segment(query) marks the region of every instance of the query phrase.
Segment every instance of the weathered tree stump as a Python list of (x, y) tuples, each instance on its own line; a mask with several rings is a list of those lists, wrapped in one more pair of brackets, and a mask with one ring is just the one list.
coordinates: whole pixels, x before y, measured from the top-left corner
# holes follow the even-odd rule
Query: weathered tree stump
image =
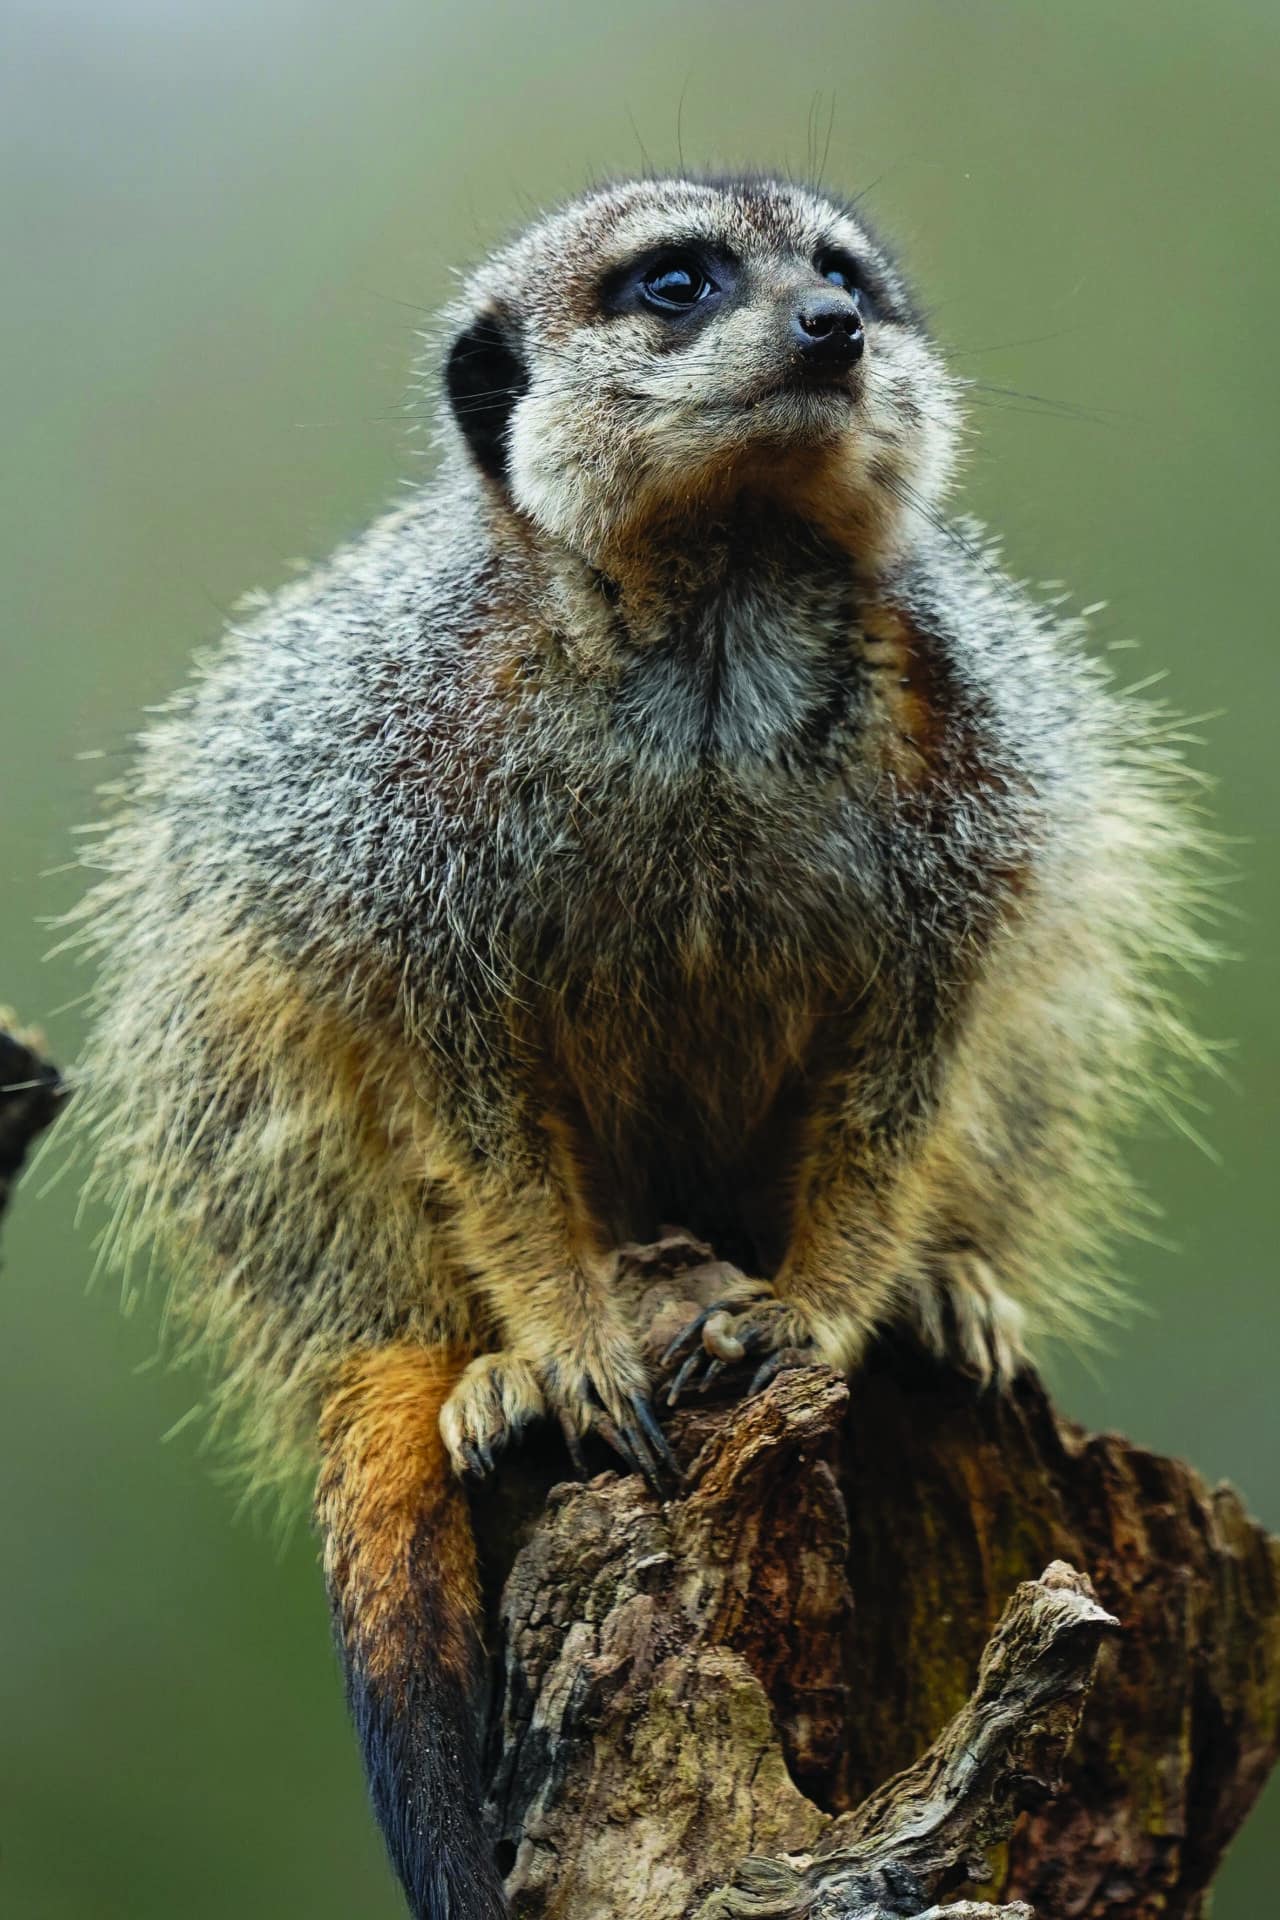
[[(1194, 1920), (1224, 1849), (1260, 1790), (1280, 1746), (1280, 1550), (1225, 1487), (1210, 1491), (1190, 1468), (1060, 1420), (1033, 1375), (999, 1398), (904, 1347), (883, 1346), (850, 1385), (818, 1368), (784, 1373), (758, 1397), (676, 1412), (668, 1430), (688, 1476), (678, 1498), (663, 1504), (638, 1479), (607, 1470), (585, 1485), (564, 1483), (564, 1463), (551, 1440), (525, 1450), (476, 1504), (488, 1575), (494, 1684), (489, 1743), (490, 1810), (519, 1920), (861, 1920), (928, 1913)], [(707, 1249), (676, 1236), (626, 1256), (627, 1276), (655, 1352), (719, 1283)], [(1098, 1683), (1084, 1700), (1100, 1641)]]
[[(1105, 1920), (1196, 1920), (1224, 1849), (1260, 1790), (1280, 1745), (1280, 1544), (1250, 1520), (1235, 1493), (1113, 1435), (1089, 1436), (1057, 1416), (1034, 1375), (998, 1398), (903, 1346), (884, 1344), (850, 1385), (819, 1368), (785, 1371), (757, 1398), (698, 1400), (673, 1414), (669, 1430), (687, 1477), (669, 1502), (608, 1466), (586, 1484), (569, 1482), (559, 1441), (544, 1434), (519, 1451), (475, 1500), (493, 1652), (487, 1771), (491, 1823), (518, 1920)], [(621, 1272), (655, 1355), (723, 1278), (708, 1249), (676, 1233), (653, 1247), (625, 1249)], [(0, 1209), (28, 1142), (58, 1112), (63, 1086), (27, 1041), (0, 1034)]]

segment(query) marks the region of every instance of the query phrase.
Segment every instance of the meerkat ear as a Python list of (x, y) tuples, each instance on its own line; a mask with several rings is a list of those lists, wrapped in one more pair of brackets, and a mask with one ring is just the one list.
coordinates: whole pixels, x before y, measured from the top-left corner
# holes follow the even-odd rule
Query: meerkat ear
[(477, 464), (485, 474), (498, 482), (506, 481), (508, 458), (508, 429), (513, 408), (528, 386), (528, 372), (507, 328), (495, 313), (479, 317), (455, 341), (449, 353), (444, 372), (445, 386), (457, 423)]

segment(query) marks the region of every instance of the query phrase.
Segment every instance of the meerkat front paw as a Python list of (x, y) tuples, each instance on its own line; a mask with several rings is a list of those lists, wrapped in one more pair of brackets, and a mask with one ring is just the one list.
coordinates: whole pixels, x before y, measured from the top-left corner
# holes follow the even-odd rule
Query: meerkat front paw
[(986, 1387), (1007, 1388), (1029, 1362), (1025, 1341), (1026, 1313), (1022, 1306), (1001, 1287), (989, 1262), (975, 1252), (960, 1249), (942, 1259), (931, 1285), (920, 1287), (915, 1300), (915, 1325), (924, 1344), (937, 1358), (957, 1364)]
[(680, 1480), (682, 1473), (651, 1406), (647, 1373), (631, 1332), (622, 1325), (593, 1329), (567, 1351), (542, 1358), (536, 1369), (547, 1403), (556, 1414), (576, 1472), (585, 1477), (587, 1469), (581, 1443), (585, 1434), (597, 1434), (633, 1471), (639, 1472), (661, 1497), (669, 1490), (664, 1478)]
[(780, 1371), (793, 1367), (825, 1363), (816, 1332), (800, 1308), (771, 1294), (762, 1283), (750, 1283), (751, 1291), (745, 1300), (739, 1291), (696, 1315), (666, 1349), (662, 1365), (677, 1368), (667, 1390), (667, 1404), (673, 1406), (690, 1386), (704, 1393), (720, 1376), (750, 1360), (762, 1358), (747, 1388), (748, 1395), (761, 1391)]
[(533, 1368), (519, 1354), (506, 1350), (480, 1355), (468, 1365), (438, 1416), (441, 1435), (455, 1471), (461, 1476), (481, 1477), (493, 1470), (496, 1453), (514, 1441), (529, 1423), (546, 1413), (545, 1401)]

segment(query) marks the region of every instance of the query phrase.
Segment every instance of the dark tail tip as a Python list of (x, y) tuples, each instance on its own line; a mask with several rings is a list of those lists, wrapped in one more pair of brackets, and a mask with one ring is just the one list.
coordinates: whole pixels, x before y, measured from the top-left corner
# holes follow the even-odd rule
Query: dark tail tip
[(364, 1758), (372, 1804), (393, 1866), (402, 1882), (414, 1920), (507, 1920), (508, 1910), (489, 1839), (479, 1812), (479, 1786), (474, 1734), (475, 1705), (460, 1686), (437, 1668), (433, 1674), (419, 1673), (388, 1692), (355, 1670), (348, 1672), (348, 1699)]

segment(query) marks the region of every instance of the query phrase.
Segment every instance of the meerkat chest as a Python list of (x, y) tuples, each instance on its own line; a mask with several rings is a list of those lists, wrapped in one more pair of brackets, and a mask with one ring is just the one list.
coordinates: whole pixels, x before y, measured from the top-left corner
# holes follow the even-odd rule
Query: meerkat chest
[(600, 992), (617, 1004), (624, 978), (653, 1006), (704, 1006), (752, 992), (777, 1005), (785, 995), (806, 1005), (818, 992), (856, 990), (865, 957), (884, 944), (883, 917), (894, 890), (894, 762), (899, 732), (880, 692), (882, 641), (861, 623), (846, 569), (787, 576), (767, 567), (745, 568), (732, 587), (709, 596), (658, 643), (632, 649), (612, 683), (598, 687), (590, 726), (572, 700), (576, 724), (553, 746), (528, 839), (546, 850), (534, 874), (542, 952), (550, 943), (557, 968), (600, 975)]
[(838, 576), (783, 584), (776, 578), (747, 572), (731, 586), (696, 601), (674, 618), (659, 641), (629, 650), (610, 695), (608, 725), (618, 751), (676, 776), (691, 769), (749, 767), (763, 772), (811, 769), (857, 734), (866, 701), (868, 679), (850, 583)]
[(502, 840), (520, 856), (509, 877), (520, 941), (513, 962), (538, 1022), (555, 1030), (557, 1050), (594, 1089), (616, 1087), (625, 1107), (653, 1110), (671, 1105), (655, 1091), (672, 1066), (702, 1115), (729, 1130), (752, 1123), (787, 1074), (798, 1068), (821, 1021), (894, 989), (895, 956), (950, 937), (951, 914), (934, 894), (926, 927), (912, 910), (938, 835), (937, 809), (917, 802), (918, 786), (946, 773), (945, 687), (910, 670), (924, 642), (882, 607), (857, 608), (846, 568), (785, 575), (768, 565), (744, 572), (652, 645), (632, 647), (615, 678), (597, 685), (589, 711), (578, 692), (543, 688), (549, 705), (565, 722), (548, 728), (538, 777), (508, 787), (513, 814)]
[(522, 973), (539, 981), (538, 1012), (604, 1133), (635, 1112), (671, 1111), (683, 1100), (710, 1134), (727, 1142), (756, 1125), (787, 1072), (799, 1067), (824, 1010), (858, 1000), (884, 946), (883, 914), (872, 900), (886, 891), (841, 802), (824, 795), (806, 807), (780, 805), (712, 767), (673, 785), (637, 778), (584, 797), (562, 859), (546, 866), (537, 956), (522, 962)]

